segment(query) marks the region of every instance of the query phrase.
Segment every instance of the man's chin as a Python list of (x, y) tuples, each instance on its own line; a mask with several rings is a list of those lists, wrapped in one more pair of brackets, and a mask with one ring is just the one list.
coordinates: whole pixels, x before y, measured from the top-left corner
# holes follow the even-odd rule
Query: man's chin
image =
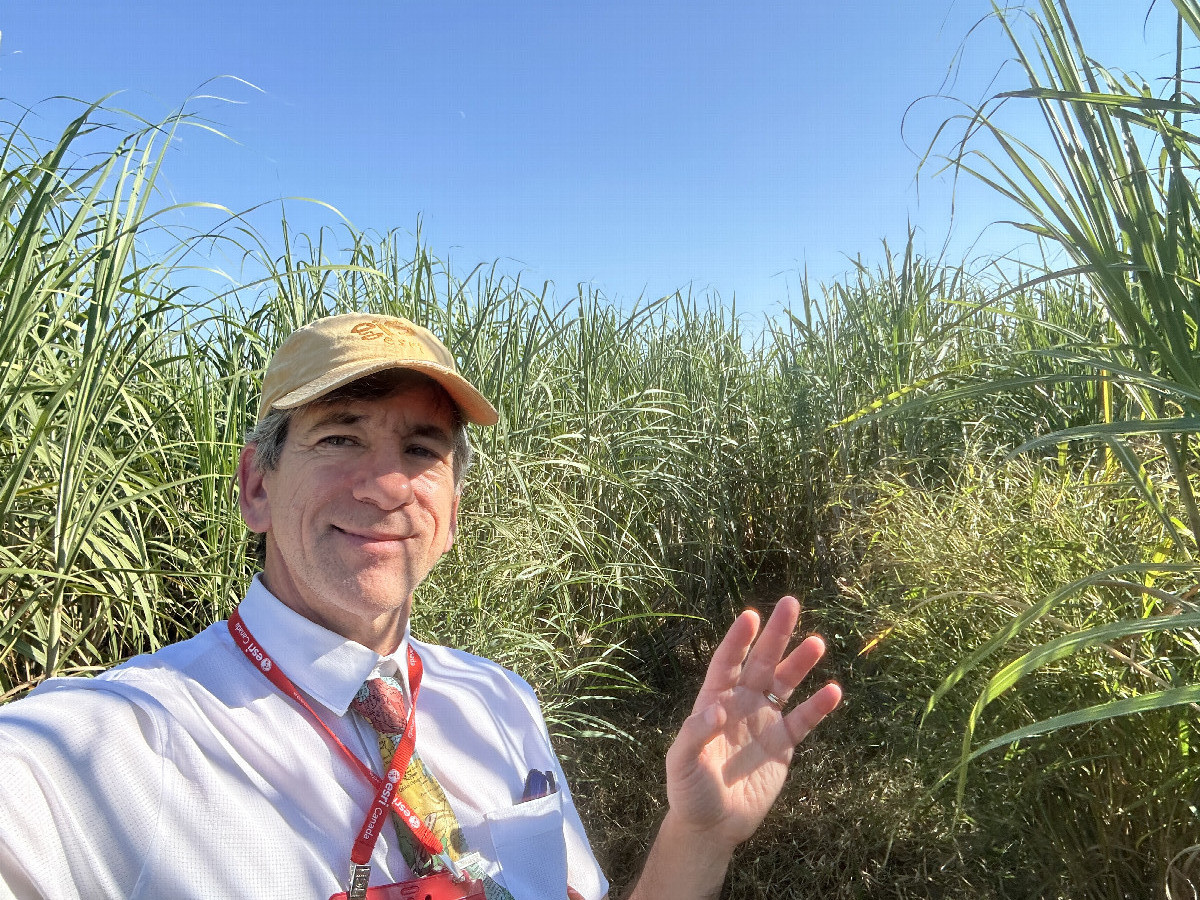
[(398, 617), (406, 621), (411, 608), (411, 592), (403, 592), (396, 588), (408, 582), (394, 576), (385, 578), (360, 578), (350, 589), (356, 596), (351, 602), (362, 611), (364, 618), (382, 622)]

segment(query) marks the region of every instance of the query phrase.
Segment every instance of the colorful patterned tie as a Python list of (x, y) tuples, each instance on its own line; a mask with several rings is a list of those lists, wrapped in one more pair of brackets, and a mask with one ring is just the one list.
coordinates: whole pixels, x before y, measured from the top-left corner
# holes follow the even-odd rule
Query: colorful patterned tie
[[(443, 844), (448, 854), (456, 861), (468, 851), (462, 831), (442, 788), (415, 751), (399, 784), (399, 792), (403, 799), (426, 823)], [(391, 760), (406, 724), (408, 706), (401, 683), (393, 676), (370, 679), (364, 683), (351, 703), (351, 707), (364, 717), (378, 734), (380, 749), (385, 765)], [(431, 864), (440, 865), (431, 859), (416, 841), (409, 829), (393, 815), (402, 855), (414, 873), (428, 873)], [(508, 890), (473, 867), (467, 867), (472, 875), (483, 880), (487, 900), (515, 900)]]

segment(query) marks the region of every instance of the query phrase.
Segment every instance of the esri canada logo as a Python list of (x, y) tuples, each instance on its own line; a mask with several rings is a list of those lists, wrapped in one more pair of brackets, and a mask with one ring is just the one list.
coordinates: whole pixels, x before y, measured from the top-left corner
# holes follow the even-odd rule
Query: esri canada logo
[(272, 663), (269, 657), (264, 656), (260, 664), (261, 669), (265, 672), (269, 672), (272, 668)]

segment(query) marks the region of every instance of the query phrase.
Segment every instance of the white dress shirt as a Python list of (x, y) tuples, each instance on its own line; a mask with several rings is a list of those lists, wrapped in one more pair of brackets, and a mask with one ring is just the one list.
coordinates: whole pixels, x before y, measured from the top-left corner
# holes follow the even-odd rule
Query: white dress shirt
[[(303, 708), (280, 693), (238, 649), (221, 621), (191, 639), (135, 659), (93, 679), (51, 678), (25, 699), (0, 708), (0, 897), (37, 898), (326, 898), (346, 888), (350, 849), (375, 793)], [(609, 887), (591, 851), (531, 687), (512, 672), (468, 653), (411, 640), (425, 667), (417, 711), (417, 751), (444, 788), (470, 850), (480, 853), (487, 871), (521, 900), (563, 900), (567, 882), (589, 900), (599, 900)], [(387, 658), (323, 629), (284, 606), (255, 579), (240, 609), (246, 625), (345, 745), (382, 774), (376, 733), (349, 705), (362, 682), (375, 674), (405, 678), (403, 647)], [(386, 827), (372, 856), (372, 885), (412, 878), (397, 846), (394, 828)], [(539, 800), (520, 803), (526, 775), (534, 768), (554, 771), (560, 791)]]

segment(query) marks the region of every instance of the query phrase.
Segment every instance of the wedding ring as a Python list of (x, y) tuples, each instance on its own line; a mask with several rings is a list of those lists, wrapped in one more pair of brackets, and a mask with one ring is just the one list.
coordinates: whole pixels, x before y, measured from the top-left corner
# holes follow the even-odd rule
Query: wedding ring
[(782, 712), (784, 708), (785, 701), (769, 690), (763, 690), (763, 695), (773, 707)]

